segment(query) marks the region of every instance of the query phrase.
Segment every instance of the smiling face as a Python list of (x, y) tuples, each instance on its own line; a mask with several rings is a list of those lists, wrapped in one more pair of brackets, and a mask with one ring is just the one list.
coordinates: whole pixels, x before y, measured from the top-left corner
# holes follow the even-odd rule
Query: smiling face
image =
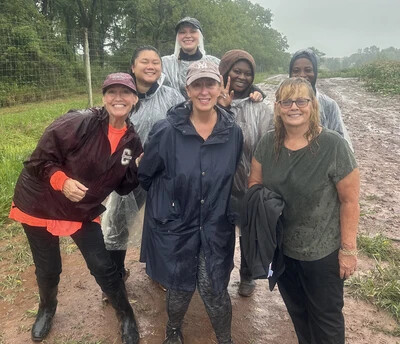
[(197, 50), (197, 48), (199, 44), (199, 39), (200, 35), (199, 30), (198, 30), (191, 25), (189, 24), (183, 24), (185, 25), (181, 25), (177, 33), (177, 39), (179, 44), (184, 52), (190, 55), (193, 55)]
[(311, 85), (315, 85), (316, 80), (312, 63), (309, 59), (305, 58), (298, 58), (294, 63), (291, 72), (291, 77), (301, 77), (307, 79), (310, 83)]
[(213, 79), (209, 78), (201, 78), (194, 81), (188, 86), (186, 87), (187, 93), (189, 97), (192, 102), (194, 109), (200, 112), (206, 112), (211, 111), (216, 104), (217, 103), (217, 99), (221, 92), (220, 87), (220, 83)]
[(103, 104), (109, 115), (109, 124), (115, 128), (120, 128), (124, 127), (126, 118), (127, 118), (133, 106), (137, 103), (138, 99), (137, 95), (133, 93), (130, 89), (124, 86), (117, 85), (113, 86), (110, 86), (105, 92), (103, 96)]
[[(289, 108), (283, 108), (279, 102), (275, 103), (278, 111), (278, 115), (282, 120), (285, 127), (301, 127), (308, 128), (310, 123), (310, 118), (313, 105), (313, 101), (309, 101), (306, 106), (302, 107), (298, 107), (294, 101)], [(300, 86), (293, 92), (285, 92), (285, 90), (282, 90), (280, 101), (289, 100), (295, 101), (300, 98), (312, 99), (310, 92), (305, 86)]]
[(145, 87), (149, 87), (160, 78), (162, 69), (161, 60), (159, 56), (155, 51), (151, 50), (144, 50), (139, 53), (132, 66), (132, 71), (135, 75), (137, 85), (140, 85)]
[(240, 60), (234, 64), (229, 72), (229, 75), (231, 80), (230, 89), (235, 91), (235, 95), (239, 94), (243, 92), (252, 84), (253, 80), (253, 72), (250, 63), (245, 60)]

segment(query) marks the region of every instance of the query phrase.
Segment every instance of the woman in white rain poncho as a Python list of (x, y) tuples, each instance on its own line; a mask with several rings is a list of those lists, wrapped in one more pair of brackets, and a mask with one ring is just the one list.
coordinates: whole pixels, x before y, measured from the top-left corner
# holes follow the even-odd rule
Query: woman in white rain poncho
[(187, 99), (187, 96), (185, 88), (186, 76), (189, 65), (195, 61), (202, 60), (210, 61), (218, 65), (220, 61), (218, 58), (210, 55), (206, 55), (204, 48), (204, 44), (201, 24), (197, 19), (189, 17), (185, 17), (178, 22), (175, 28), (176, 34), (176, 41), (174, 54), (162, 57), (163, 68), (163, 72), (166, 76), (166, 84), (177, 90)]
[[(132, 58), (131, 67), (131, 73), (136, 82), (139, 99), (139, 104), (130, 115), (130, 119), (133, 124), (143, 143), (146, 141), (148, 134), (154, 123), (161, 119), (165, 118), (168, 109), (174, 105), (184, 101), (184, 98), (179, 92), (172, 88), (164, 85), (165, 76), (161, 72), (162, 67), (161, 58), (157, 50), (151, 46), (142, 46), (135, 50)], [(114, 192), (109, 197), (106, 204), (107, 209), (102, 218), (102, 225), (105, 244), (117, 266), (120, 272), (122, 277), (126, 280), (129, 275), (129, 270), (126, 270), (124, 263), (128, 242), (132, 241), (136, 242), (140, 242), (140, 238), (135, 237), (141, 234), (132, 232), (134, 223), (138, 213), (145, 201), (146, 193), (140, 186), (135, 191), (125, 196), (121, 196)]]

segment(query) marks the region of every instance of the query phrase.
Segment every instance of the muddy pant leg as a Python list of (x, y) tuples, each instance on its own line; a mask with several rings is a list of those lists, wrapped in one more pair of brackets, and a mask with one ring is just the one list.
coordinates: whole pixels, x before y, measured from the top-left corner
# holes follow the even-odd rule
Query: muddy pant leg
[(207, 273), (204, 253), (201, 249), (199, 257), (199, 261), (197, 281), (197, 285), (199, 293), (204, 303), (216, 335), (219, 344), (229, 344), (232, 342), (231, 333), (232, 307), (230, 297), (226, 289), (221, 292), (217, 293), (213, 290), (210, 279)]
[[(345, 344), (344, 328), (344, 318), (342, 313), (343, 303), (343, 280), (341, 280), (339, 275), (338, 252), (336, 251), (326, 257), (315, 261), (300, 261), (285, 257), (285, 262), (286, 268), (284, 275), (278, 281), (278, 286), (294, 324), (300, 343), (323, 344)], [(296, 282), (296, 287), (292, 286)]]
[(167, 333), (171, 329), (177, 329), (181, 328), (185, 314), (186, 314), (187, 310), (194, 292), (195, 291), (189, 291), (191, 292), (173, 290), (169, 289), (166, 296), (166, 303), (168, 318), (167, 329)]
[(91, 273), (94, 277), (104, 293), (109, 294), (120, 288), (121, 283), (120, 282), (122, 278), (117, 269), (117, 266), (111, 258), (109, 251), (106, 250), (100, 224), (93, 222), (85, 222), (80, 230), (79, 230), (71, 236), (77, 245), (81, 252)]
[(109, 250), (109, 255), (110, 253), (111, 258), (114, 262), (117, 267), (118, 272), (120, 273), (121, 277), (124, 277), (125, 275), (125, 264), (126, 250)]
[(57, 286), (59, 282), (62, 269), (61, 266), (61, 260), (59, 242), (59, 237), (53, 235), (47, 231), (45, 227), (35, 227), (24, 224), (22, 224), (30, 245), (35, 266), (35, 273), (39, 287), (49, 288), (53, 288)]

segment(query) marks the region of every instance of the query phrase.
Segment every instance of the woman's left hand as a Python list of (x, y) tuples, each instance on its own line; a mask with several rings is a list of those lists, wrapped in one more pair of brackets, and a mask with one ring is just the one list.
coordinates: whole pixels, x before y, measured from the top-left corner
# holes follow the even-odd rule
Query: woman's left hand
[(232, 102), (234, 96), (234, 92), (233, 90), (229, 91), (230, 87), (230, 78), (228, 75), (227, 84), (225, 88), (223, 77), (220, 74), (221, 92), (221, 93), (219, 97), (218, 98), (218, 104), (224, 107), (229, 107)]
[(346, 279), (353, 275), (356, 269), (357, 265), (357, 256), (355, 255), (344, 255), (341, 249), (339, 249), (339, 255), (338, 253), (340, 272), (340, 278), (342, 279)]
[(254, 102), (261, 102), (263, 100), (263, 96), (260, 92), (256, 91), (252, 93), (250, 93), (249, 98)]

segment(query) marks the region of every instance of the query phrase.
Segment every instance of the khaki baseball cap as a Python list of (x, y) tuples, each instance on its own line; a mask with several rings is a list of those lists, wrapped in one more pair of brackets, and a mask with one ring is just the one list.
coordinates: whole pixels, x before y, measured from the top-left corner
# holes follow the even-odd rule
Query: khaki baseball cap
[(193, 63), (189, 66), (186, 79), (186, 85), (188, 86), (193, 82), (201, 78), (210, 78), (220, 82), (220, 75), (218, 67), (215, 63), (208, 61), (204, 60), (200, 60)]

